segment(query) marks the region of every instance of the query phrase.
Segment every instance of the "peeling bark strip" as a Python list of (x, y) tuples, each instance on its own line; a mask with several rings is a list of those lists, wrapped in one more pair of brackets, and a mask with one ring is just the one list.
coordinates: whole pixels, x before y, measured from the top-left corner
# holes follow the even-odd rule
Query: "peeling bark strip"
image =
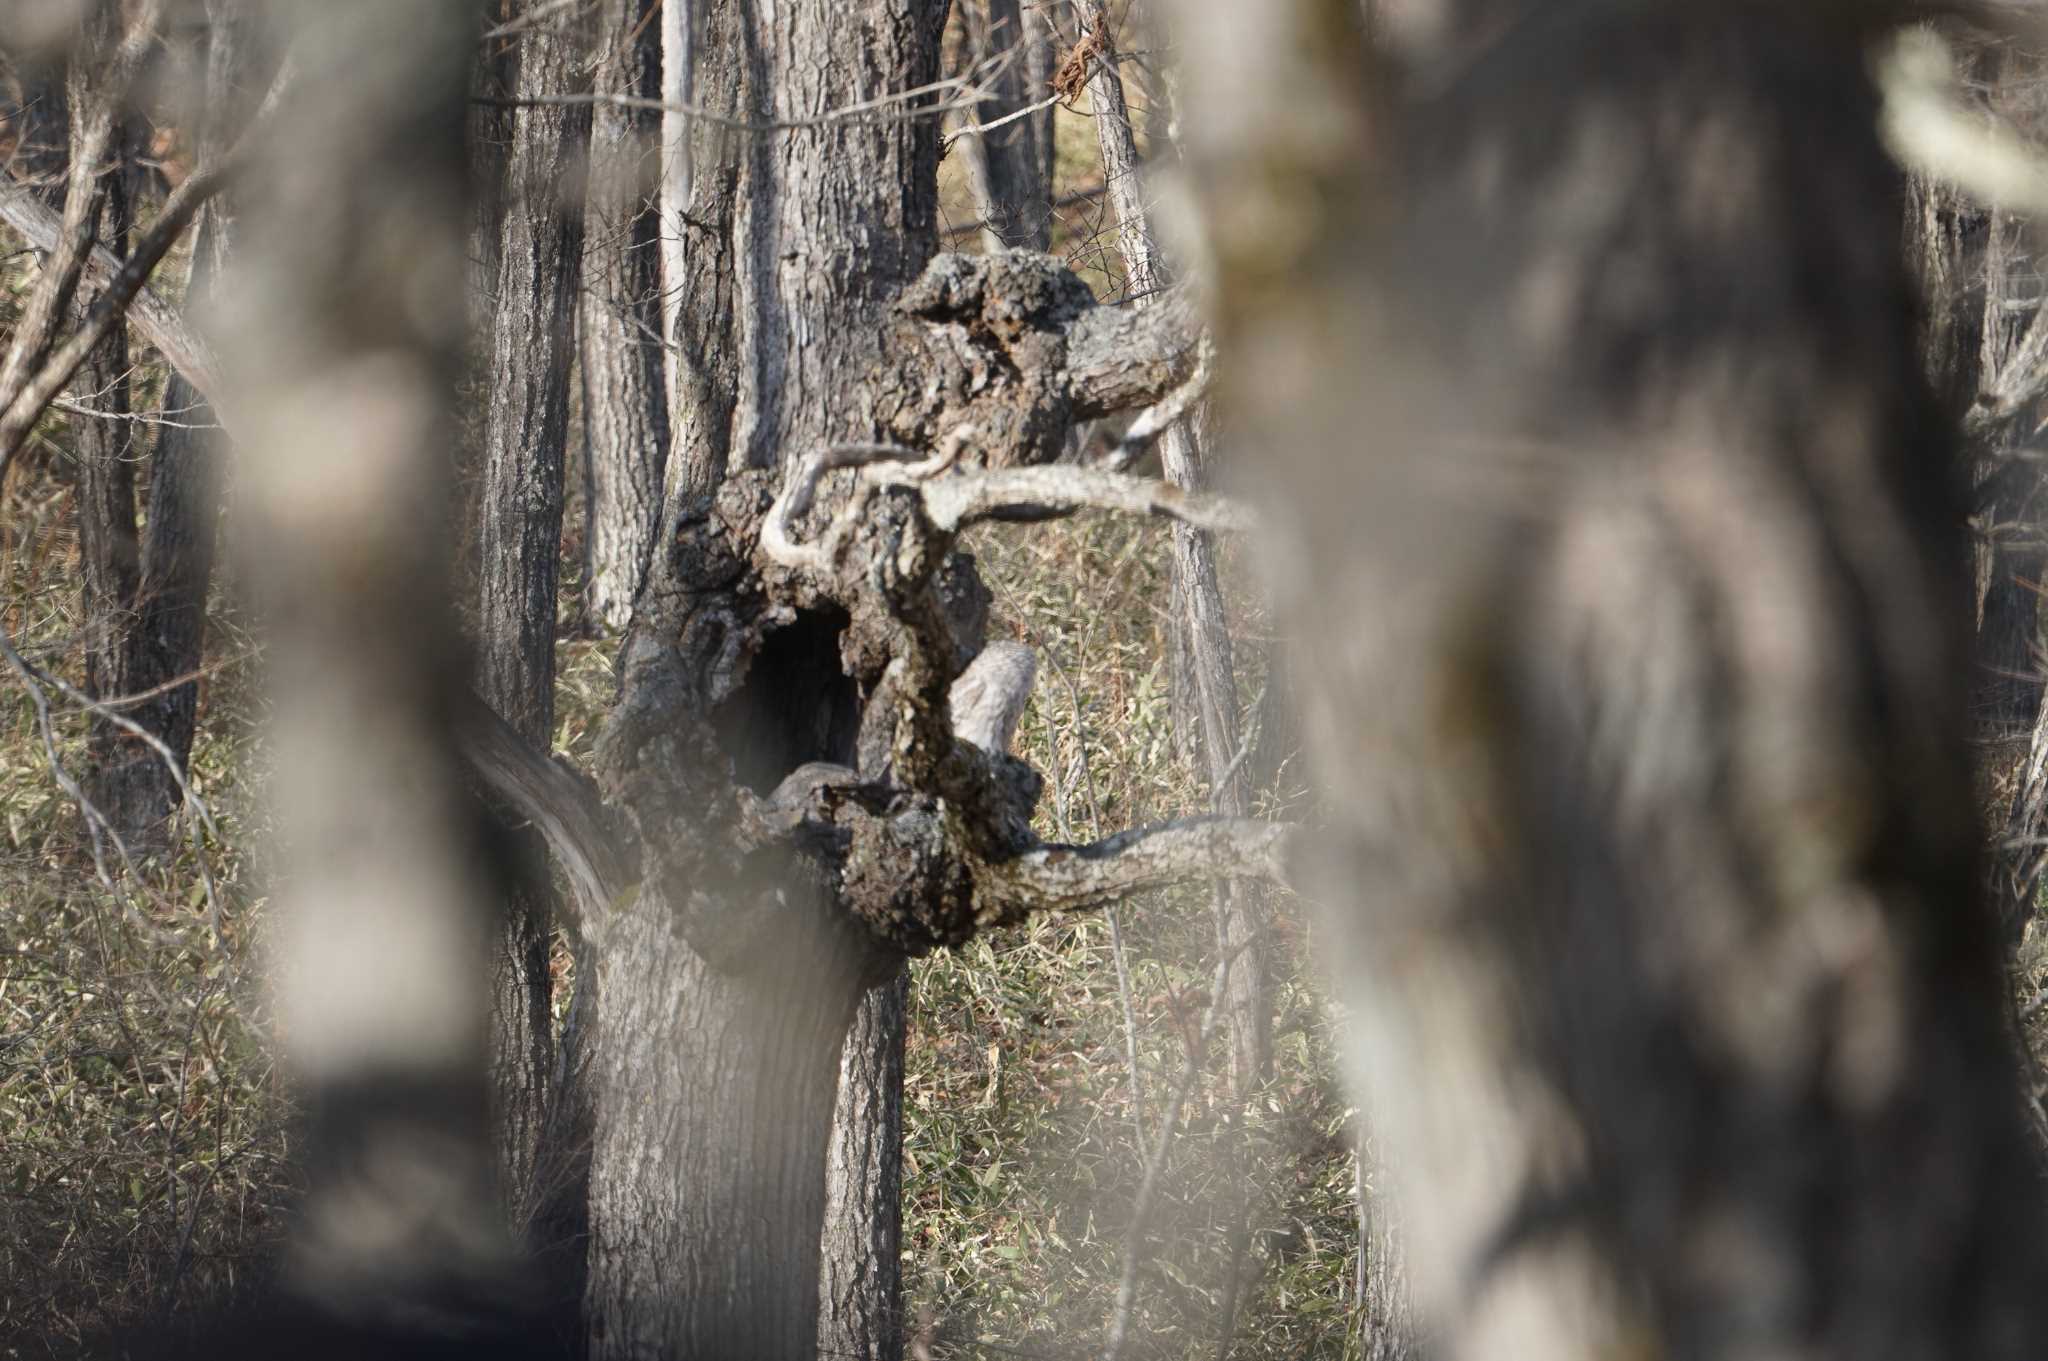
[(1877, 142), (1864, 45), (1887, 6), (1402, 4), (1401, 47), (1380, 64), (1358, 52), (1350, 0), (1235, 7), (1182, 0), (1191, 86), (1235, 93), (1187, 109), (1194, 170), (1211, 205), (1234, 415), (1282, 460), (1297, 531), (1279, 537), (1314, 706), (1311, 748), (1342, 825), (1326, 881), (1339, 910), (1358, 1071), (1403, 1190), (1417, 1298), (1450, 1357), (1553, 1361), (1597, 1355), (1876, 1359), (2034, 1356), (2048, 1319), (2040, 1183), (2017, 1103), (1970, 809), (1965, 580), (1951, 442), (1925, 389), (1896, 227), (1902, 185)]

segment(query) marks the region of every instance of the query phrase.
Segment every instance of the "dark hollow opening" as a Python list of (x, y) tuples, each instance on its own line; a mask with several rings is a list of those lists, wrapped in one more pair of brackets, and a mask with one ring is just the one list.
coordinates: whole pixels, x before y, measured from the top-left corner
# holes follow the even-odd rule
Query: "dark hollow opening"
[(855, 765), (860, 711), (858, 687), (842, 670), (838, 639), (850, 620), (842, 609), (801, 610), (792, 622), (766, 635), (739, 689), (717, 712), (714, 729), (734, 760), (738, 781), (760, 794), (770, 793), (785, 775), (806, 762), (821, 761), (850, 766)]

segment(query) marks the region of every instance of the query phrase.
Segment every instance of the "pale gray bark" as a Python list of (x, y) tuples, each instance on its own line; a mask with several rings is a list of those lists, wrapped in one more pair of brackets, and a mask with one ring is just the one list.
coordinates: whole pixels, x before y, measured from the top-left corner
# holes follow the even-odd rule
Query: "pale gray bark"
[(827, 1200), (822, 1247), (820, 1355), (893, 1359), (903, 1355), (905, 1328), (900, 1302), (901, 1208), (904, 1061), (909, 982), (907, 969), (867, 992), (847, 1034), (842, 1053), (827, 1170)]
[[(614, 632), (623, 631), (648, 564), (659, 523), (670, 434), (664, 359), (660, 221), (649, 200), (658, 160), (661, 119), (647, 112), (600, 104), (592, 109), (590, 184), (579, 327), (588, 526), (585, 565), (586, 608), (593, 621)], [(652, 97), (660, 92), (662, 26), (650, 21), (640, 0), (602, 0), (596, 15), (595, 92)]]
[[(512, 112), (500, 230), (482, 480), (476, 499), (480, 518), (478, 577), (479, 693), (525, 739), (546, 751), (552, 739), (555, 638), (570, 378), (583, 240), (583, 205), (570, 188), (580, 182), (590, 132), (588, 107), (523, 105)], [(545, 1123), (555, 1062), (549, 965), (551, 910), (536, 872), (514, 896), (494, 970), (495, 1091), (504, 1189), (511, 1205), (530, 1207), (536, 1142)], [(581, 28), (551, 14), (519, 32), (517, 94), (544, 97), (576, 93), (587, 84), (587, 53)], [(523, 853), (538, 860), (538, 844), (529, 842)]]
[(1900, 183), (1877, 141), (1861, 11), (1830, 9), (1789, 25), (1776, 7), (1447, 6), (1420, 78), (1373, 93), (1322, 4), (1239, 7), (1180, 4), (1190, 87), (1234, 91), (1185, 112), (1218, 260), (1238, 423), (1260, 431), (1300, 529), (1278, 537), (1313, 700), (1311, 750), (1341, 823), (1330, 876), (1357, 1070), (1400, 1179), (1417, 1302), (1453, 1357), (1576, 1358), (1624, 1349), (1685, 1356), (1895, 1358), (2030, 1356), (2046, 1321), (2039, 1184), (2015, 1097), (1993, 942), (1977, 879), (1968, 756), (1966, 579), (1952, 448), (1926, 391), (1895, 229)]

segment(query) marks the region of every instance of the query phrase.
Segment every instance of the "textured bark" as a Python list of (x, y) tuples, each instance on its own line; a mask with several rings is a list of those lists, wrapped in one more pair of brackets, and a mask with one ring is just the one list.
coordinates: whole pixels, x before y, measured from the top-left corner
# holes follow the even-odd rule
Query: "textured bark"
[[(842, 1040), (867, 982), (857, 948), (814, 925), (796, 933), (772, 972), (716, 972), (662, 920), (682, 907), (643, 889), (640, 906), (617, 920), (602, 952), (595, 1054), (601, 1075), (594, 1147), (588, 1333), (595, 1355), (812, 1356), (819, 1346), (820, 1249), (826, 1202), (826, 1154)], [(845, 121), (761, 136), (691, 119), (688, 218), (662, 217), (683, 281), (663, 280), (676, 297), (677, 410), (667, 525), (732, 469), (778, 467), (824, 440), (876, 437), (876, 417), (857, 400), (879, 360), (891, 305), (934, 248), (936, 134), (931, 118)], [(769, 11), (727, 0), (693, 6), (696, 104), (756, 123), (829, 109), (934, 80), (944, 5), (936, 0), (869, 0), (850, 6), (810, 0)], [(817, 731), (820, 704), (846, 684), (829, 633), (767, 667), (788, 678), (817, 669), (825, 691), (775, 691), (742, 729), (741, 769), (771, 782), (806, 759), (851, 759), (851, 730)], [(864, 1319), (895, 1311), (895, 1260), (888, 1260), (856, 1306)], [(654, 703), (660, 689), (627, 664), (620, 715)], [(644, 639), (656, 612), (645, 594), (625, 651), (675, 645)], [(752, 914), (739, 895), (702, 912)]]
[[(1997, 444), (1979, 454), (1987, 473), (1980, 488), (1978, 671), (1974, 708), (1989, 738), (2009, 744), (2025, 741), (2041, 704), (2040, 587), (2048, 555), (2039, 545), (2037, 527), (2043, 482), (2036, 464), (2011, 459), (2003, 445), (2012, 437), (2002, 430), (1992, 433)], [(2034, 317), (2026, 304), (2039, 279), (2028, 246), (2028, 224), (1996, 209), (1989, 217), (1982, 259), (1982, 289), (1977, 308), (1981, 321), (1976, 373), (2002, 377), (2008, 370)]]
[[(166, 381), (163, 404), (171, 424), (161, 427), (152, 459), (143, 544), (136, 641), (138, 690), (156, 693), (130, 711), (130, 717), (162, 739), (182, 764), (188, 760), (197, 729), (199, 685), (195, 675), (204, 658), (208, 595), (214, 566), (220, 499), (219, 456), (202, 428), (217, 421), (216, 412), (187, 377), (174, 371)], [(234, 0), (207, 0), (206, 107), (199, 132), (202, 156), (219, 157), (244, 125), (256, 81), (250, 79), (253, 55), (248, 16)], [(232, 198), (218, 195), (203, 209), (194, 237), (188, 299), (206, 298), (233, 258), (236, 220)], [(145, 807), (159, 817), (178, 806), (180, 796), (170, 771), (152, 759)]]
[(890, 1361), (903, 1354), (905, 1331), (900, 1302), (903, 1083), (909, 985), (907, 969), (865, 994), (843, 1047), (832, 1135), (828, 1156), (819, 1347), (820, 1357), (867, 1357)]
[[(135, 493), (135, 424), (129, 420), (131, 391), (129, 356), (125, 328), (117, 328), (91, 352), (74, 389), (88, 406), (106, 414), (79, 418), (74, 439), (79, 471), (76, 486), (85, 635), (86, 692), (98, 700), (118, 700), (136, 691), (136, 615), (141, 568)], [(98, 715), (90, 723), (87, 792), (116, 835), (140, 851), (143, 831), (164, 811), (148, 807), (148, 768), (157, 762), (154, 752)], [(114, 163), (102, 179), (104, 200), (97, 235), (118, 255), (124, 254), (131, 213), (125, 137), (116, 134)], [(76, 89), (73, 100), (94, 98), (89, 89)], [(74, 74), (74, 86), (86, 77)]]
[[(588, 616), (611, 631), (623, 631), (651, 556), (659, 524), (670, 432), (662, 328), (659, 220), (648, 199), (660, 119), (645, 111), (598, 105), (592, 110), (590, 187), (579, 323), (588, 526), (584, 572)], [(652, 98), (660, 91), (660, 31), (639, 0), (603, 0), (596, 15), (597, 57), (593, 81), (596, 92)]]
[[(546, 750), (553, 732), (554, 651), (573, 331), (583, 243), (583, 206), (570, 187), (580, 183), (589, 132), (589, 107), (525, 106), (513, 111), (505, 178), (507, 199), (501, 219), (482, 485), (479, 491), (479, 693), (524, 738)], [(509, 1203), (528, 1208), (537, 1138), (546, 1120), (554, 1059), (548, 961), (551, 910), (543, 893), (530, 886), (515, 895), (494, 969), (495, 1087), (502, 1168)], [(585, 85), (587, 57), (580, 30), (553, 17), (520, 32), (517, 90), (523, 96), (550, 97), (576, 93)], [(527, 837), (523, 853), (538, 862), (539, 844)], [(529, 886), (546, 882), (539, 873), (522, 876)]]
[(1362, 1361), (1409, 1361), (1425, 1354), (1417, 1336), (1410, 1302), (1402, 1232), (1394, 1220), (1392, 1198), (1384, 1184), (1389, 1175), (1368, 1132), (1361, 1128), (1356, 1156), (1358, 1234), (1357, 1259), (1354, 1277), (1354, 1301)]
[[(1944, 407), (1972, 436), (1962, 451), (1975, 487), (1973, 511), (1977, 641), (1972, 698), (1982, 793), (2003, 833), (1991, 858), (1991, 882), (2009, 938), (2015, 942), (2034, 912), (2041, 857), (2031, 816), (2038, 813), (2042, 793), (2031, 783), (2044, 773), (2028, 742), (2037, 732), (2041, 701), (2040, 580), (2048, 564), (2037, 530), (2043, 485), (2038, 464), (2015, 455), (2033, 425), (2031, 402), (2009, 411), (2006, 393), (2026, 387), (2025, 370), (2035, 364), (2027, 340), (2039, 321), (2037, 274), (2030, 260), (2030, 227), (2007, 211), (1981, 208), (1947, 185), (1917, 175), (1909, 187), (1906, 246), (1923, 297), (1922, 351), (1928, 375)], [(1957, 36), (1964, 77), (2005, 117), (2021, 121), (2031, 72), (2018, 53)]]
[[(1457, 5), (1422, 77), (1376, 102), (1330, 2), (1243, 9), (1182, 3), (1191, 88), (1232, 88), (1235, 99), (1186, 111), (1217, 250), (1237, 418), (1279, 455), (1300, 531), (1277, 537), (1307, 653), (1318, 770), (1345, 828), (1331, 864), (1358, 1068), (1400, 1179), (1418, 1304), (1441, 1321), (1451, 1357), (2031, 1355), (2045, 1326), (2039, 1186), (2017, 1102), (1970, 809), (1966, 588), (1952, 447), (1926, 390), (1895, 230), (1902, 186), (1878, 143), (1864, 55), (1869, 9)], [(1283, 250), (1269, 225), (1299, 224)]]

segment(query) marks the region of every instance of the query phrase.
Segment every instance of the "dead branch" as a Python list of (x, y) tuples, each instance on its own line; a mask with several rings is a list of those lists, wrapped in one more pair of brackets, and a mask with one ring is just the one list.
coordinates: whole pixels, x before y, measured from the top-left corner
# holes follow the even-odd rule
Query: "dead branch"
[(1290, 865), (1301, 830), (1294, 825), (1235, 818), (1199, 817), (1136, 828), (1084, 845), (1042, 844), (1004, 863), (986, 866), (981, 883), (984, 894), (1005, 906), (996, 923), (1013, 922), (1036, 912), (1087, 908), (1144, 889), (1217, 876), (1263, 880), (1284, 886), (1291, 882)]
[[(221, 395), (218, 362), (211, 346), (193, 331), (173, 304), (145, 284), (130, 299), (127, 318), (142, 335), (191, 386), (218, 411)], [(63, 238), (64, 218), (39, 200), (17, 179), (0, 170), (0, 220), (17, 232), (36, 250), (53, 256)], [(102, 290), (110, 286), (122, 268), (122, 261), (106, 248), (95, 245), (84, 262), (83, 281)]]
[(487, 790), (540, 830), (571, 888), (575, 930), (588, 941), (600, 936), (606, 916), (638, 883), (632, 850), (622, 841), (601, 798), (582, 776), (551, 755), (536, 750), (484, 701), (473, 696), (464, 709), (458, 735), (458, 750)]

